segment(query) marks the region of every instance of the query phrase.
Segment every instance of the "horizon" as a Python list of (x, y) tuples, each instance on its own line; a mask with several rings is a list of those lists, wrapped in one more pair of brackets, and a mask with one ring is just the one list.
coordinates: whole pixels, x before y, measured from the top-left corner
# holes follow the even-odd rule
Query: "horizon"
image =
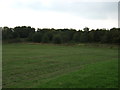
[(102, 29), (105, 30), (109, 30), (113, 28), (117, 28), (116, 29), (120, 27), (114, 27), (107, 29), (109, 28), (94, 28), (96, 29), (92, 28), (87, 27), (87, 26), (80, 29), (70, 28), (41, 28), (39, 27), (35, 28), (37, 27), (27, 26), (23, 25), (23, 26), (18, 26), (12, 27), (6, 26), (0, 27), (1, 31), (2, 29), (2, 28), (6, 27), (10, 28), (14, 29), (12, 28), (19, 27), (24, 27), (25, 26), (26, 27), (30, 27), (35, 29), (35, 31), (39, 29), (56, 29), (54, 30), (61, 29), (66, 29), (80, 31), (78, 30), (83, 30), (85, 28), (89, 28), (90, 32), (92, 30)]

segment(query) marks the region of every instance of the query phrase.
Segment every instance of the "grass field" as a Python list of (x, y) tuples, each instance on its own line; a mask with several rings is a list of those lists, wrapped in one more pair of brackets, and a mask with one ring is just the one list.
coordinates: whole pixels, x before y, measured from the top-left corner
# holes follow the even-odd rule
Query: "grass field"
[(2, 51), (3, 57), (3, 88), (55, 88), (114, 88), (118, 87), (118, 51), (117, 47), (102, 46), (86, 45), (82, 44), (76, 45), (62, 45), (42, 44), (19, 43), (17, 44), (3, 44), (3, 53)]

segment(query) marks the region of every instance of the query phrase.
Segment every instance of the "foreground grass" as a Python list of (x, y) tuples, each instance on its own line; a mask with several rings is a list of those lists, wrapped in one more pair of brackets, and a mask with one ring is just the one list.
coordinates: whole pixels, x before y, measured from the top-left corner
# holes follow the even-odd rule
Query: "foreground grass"
[(94, 46), (77, 45), (69, 46), (59, 45), (55, 45), (30, 44), (4, 44), (3, 47), (3, 88), (8, 88), (6, 87), (15, 88), (23, 88), (21, 87), (27, 88), (52, 87), (56, 88), (57, 87), (70, 87), (68, 88), (77, 87), (81, 87), (79, 88), (86, 87), (114, 87), (112, 88), (117, 87), (118, 77), (117, 79), (118, 73), (118, 69), (117, 65), (118, 55), (117, 48), (98, 47)]
[(106, 88), (104, 87), (108, 88), (111, 88), (116, 87), (117, 89), (118, 85), (118, 77), (117, 79), (118, 75), (117, 72), (118, 72), (116, 68), (117, 68), (117, 62), (111, 61), (104, 61), (106, 62), (94, 63), (96, 64), (87, 65), (81, 69), (75, 72), (70, 73), (59, 77), (42, 84), (42, 85), (36, 87), (45, 88)]

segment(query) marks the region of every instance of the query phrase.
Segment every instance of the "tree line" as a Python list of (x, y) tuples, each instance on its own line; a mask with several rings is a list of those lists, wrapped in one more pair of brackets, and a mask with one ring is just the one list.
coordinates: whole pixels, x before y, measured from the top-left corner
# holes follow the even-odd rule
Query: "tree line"
[(28, 42), (45, 43), (53, 43), (57, 44), (70, 43), (109, 43), (109, 44), (113, 43), (118, 44), (120, 40), (120, 28), (112, 28), (108, 30), (104, 29), (93, 29), (91, 30), (87, 27), (83, 28), (83, 30), (78, 30), (78, 31), (75, 29), (58, 29), (50, 28), (46, 28), (40, 29), (39, 27), (36, 31), (35, 28), (28, 26), (17, 26), (13, 28), (6, 27), (2, 27), (2, 38), (3, 42), (7, 41), (8, 42), (19, 42), (23, 41)]

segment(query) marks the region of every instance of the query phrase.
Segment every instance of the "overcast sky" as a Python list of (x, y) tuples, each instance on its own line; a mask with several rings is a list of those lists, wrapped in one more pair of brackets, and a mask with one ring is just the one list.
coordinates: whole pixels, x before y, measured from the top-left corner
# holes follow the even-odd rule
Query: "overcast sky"
[(66, 28), (83, 29), (84, 27), (88, 27), (91, 29), (102, 28), (106, 28), (108, 29), (114, 27), (118, 27), (118, 1), (120, 0), (0, 0), (0, 27), (7, 26), (11, 27), (20, 26), (31, 26), (37, 28)]

